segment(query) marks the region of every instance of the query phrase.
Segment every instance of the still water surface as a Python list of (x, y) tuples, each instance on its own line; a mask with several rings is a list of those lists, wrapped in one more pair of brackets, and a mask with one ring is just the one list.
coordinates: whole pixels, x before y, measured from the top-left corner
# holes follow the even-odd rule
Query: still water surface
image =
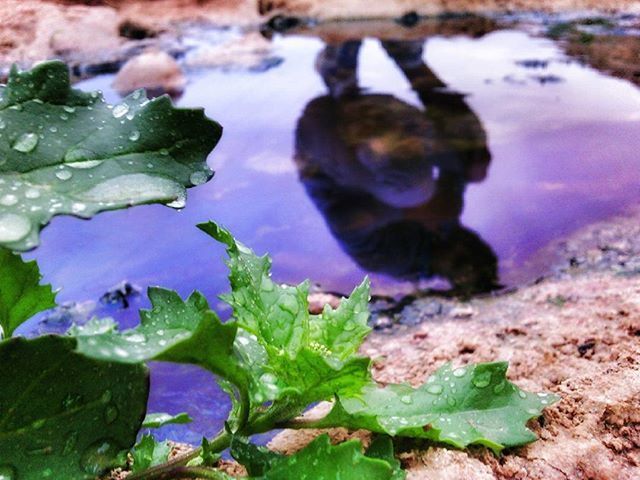
[[(347, 292), (367, 274), (371, 275), (374, 292), (399, 295), (432, 286), (473, 293), (528, 280), (545, 266), (527, 265), (538, 249), (589, 222), (620, 212), (640, 198), (640, 90), (628, 82), (610, 77), (568, 59), (554, 42), (516, 31), (497, 31), (476, 39), (462, 36), (405, 42), (381, 42), (376, 39), (325, 46), (319, 39), (293, 36), (273, 39), (275, 53), (285, 61), (264, 73), (209, 71), (192, 74), (180, 106), (201, 106), (226, 128), (221, 142), (208, 161), (217, 174), (210, 183), (190, 190), (187, 207), (179, 212), (157, 205), (101, 214), (91, 221), (57, 217), (42, 233), (42, 246), (28, 256), (38, 259), (46, 281), (62, 288), (59, 301), (95, 301), (112, 286), (126, 279), (137, 286), (163, 285), (185, 296), (197, 288), (213, 299), (227, 288), (222, 249), (193, 227), (198, 221), (217, 220), (258, 252), (272, 254), (276, 280), (296, 283), (308, 277), (330, 291)], [(167, 427), (161, 435), (193, 443), (219, 429), (229, 407), (208, 374), (185, 366), (157, 365), (153, 366), (151, 410), (176, 413), (186, 406), (196, 421), (190, 426)], [(124, 325), (133, 325), (145, 300), (139, 297), (128, 309), (102, 308), (98, 313), (113, 316)], [(103, 90), (110, 103), (119, 101), (110, 85), (114, 77), (104, 76), (83, 82), (79, 88)], [(531, 68), (532, 60), (541, 60), (546, 68)]]

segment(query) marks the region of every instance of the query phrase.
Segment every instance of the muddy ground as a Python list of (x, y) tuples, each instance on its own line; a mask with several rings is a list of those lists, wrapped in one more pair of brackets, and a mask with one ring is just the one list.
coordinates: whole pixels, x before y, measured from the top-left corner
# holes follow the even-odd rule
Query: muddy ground
[[(588, 227), (543, 249), (535, 260), (549, 266), (547, 275), (534, 284), (500, 295), (465, 302), (433, 297), (421, 298), (391, 313), (376, 312), (376, 330), (361, 352), (376, 358), (375, 375), (380, 382), (418, 382), (447, 360), (459, 365), (480, 361), (510, 360), (510, 378), (525, 389), (559, 393), (563, 400), (546, 411), (544, 418), (532, 425), (541, 439), (530, 446), (512, 451), (499, 458), (480, 448), (462, 452), (429, 445), (400, 454), (413, 479), (471, 480), (506, 479), (551, 480), (560, 479), (625, 480), (640, 479), (640, 206), (620, 216)], [(126, 60), (150, 49), (178, 58), (180, 45), (175, 39), (184, 32), (184, 24), (256, 25), (264, 21), (254, 1), (214, 0), (155, 0), (151, 9), (148, 1), (101, 0), (90, 1), (0, 0), (0, 68), (16, 62), (26, 66), (47, 58), (62, 58), (70, 62), (79, 76), (118, 69)], [(637, 37), (611, 37), (608, 44), (590, 41), (583, 31), (571, 31), (565, 44), (567, 52), (602, 70), (640, 84), (640, 44)], [(254, 31), (230, 38), (243, 54), (247, 65), (261, 64), (269, 54), (269, 42)], [(302, 447), (314, 433), (283, 432), (272, 443), (273, 448), (288, 451)], [(195, 57), (197, 66), (219, 65), (230, 44), (224, 43)], [(273, 2), (270, 9), (263, 3), (263, 12), (276, 13), (310, 4), (301, 0), (297, 2)], [(334, 437), (342, 438), (353, 433), (335, 430)], [(639, 4), (620, 0), (618, 6)], [(345, 7), (363, 2), (340, 2)], [(596, 2), (604, 8), (615, 4)], [(410, 5), (399, 1), (388, 5)]]

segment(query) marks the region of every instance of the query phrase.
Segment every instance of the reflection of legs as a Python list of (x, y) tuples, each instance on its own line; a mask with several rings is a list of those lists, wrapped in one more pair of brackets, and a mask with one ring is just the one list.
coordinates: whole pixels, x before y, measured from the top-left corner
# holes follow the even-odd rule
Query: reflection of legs
[(463, 173), (467, 181), (482, 181), (486, 174), (486, 169), (490, 161), (490, 153), (487, 148), (485, 131), (479, 119), (466, 103), (464, 95), (446, 90), (446, 85), (427, 66), (423, 60), (423, 41), (404, 42), (400, 41), (385, 41), (383, 47), (411, 84), (426, 109), (426, 114), (433, 123), (443, 143), (453, 155), (447, 155), (447, 164), (438, 164), (442, 168)]
[(319, 55), (316, 62), (316, 69), (322, 77), (332, 97), (336, 98), (341, 97), (354, 95), (359, 93), (358, 79), (357, 76), (358, 56), (361, 45), (361, 41), (351, 41), (336, 45), (328, 45)]

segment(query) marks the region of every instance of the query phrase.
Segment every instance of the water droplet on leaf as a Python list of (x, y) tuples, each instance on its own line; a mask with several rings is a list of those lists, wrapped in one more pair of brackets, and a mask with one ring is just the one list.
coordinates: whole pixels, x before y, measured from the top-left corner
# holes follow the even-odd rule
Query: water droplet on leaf
[(67, 170), (60, 170), (55, 173), (55, 176), (59, 179), (64, 181), (68, 180), (73, 176), (72, 172), (71, 172)]
[(15, 195), (11, 194), (3, 195), (0, 199), (0, 204), (4, 206), (10, 206), (14, 205), (18, 203), (18, 199)]
[(115, 119), (116, 118), (120, 118), (127, 114), (129, 110), (129, 106), (126, 104), (119, 104), (114, 107), (112, 113)]
[(0, 242), (13, 242), (21, 240), (28, 235), (31, 230), (31, 222), (25, 217), (11, 213), (6, 213), (4, 214), (0, 214)]
[(39, 139), (37, 134), (33, 133), (25, 133), (18, 137), (16, 141), (13, 145), (13, 149), (22, 153), (28, 153), (34, 150), (38, 143)]
[(431, 394), (438, 395), (442, 393), (443, 389), (442, 385), (436, 384), (431, 384), (426, 388), (427, 392)]

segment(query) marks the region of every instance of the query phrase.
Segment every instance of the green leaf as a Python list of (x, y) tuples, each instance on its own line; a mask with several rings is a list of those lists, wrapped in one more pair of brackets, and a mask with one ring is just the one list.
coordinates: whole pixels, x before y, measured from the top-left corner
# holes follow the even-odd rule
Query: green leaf
[(75, 340), (67, 337), (46, 336), (31, 340), (15, 338), (0, 343), (0, 461), (0, 470), (7, 478), (30, 480), (46, 478), (72, 480), (94, 479), (97, 475), (123, 461), (120, 452), (128, 450), (134, 443), (145, 413), (149, 385), (147, 369), (141, 365), (128, 365), (92, 360), (74, 352)]
[(395, 458), (394, 447), (391, 437), (387, 435), (376, 435), (366, 452), (366, 456), (386, 461), (393, 468), (393, 474), (391, 478), (394, 480), (404, 480), (406, 477), (406, 473), (402, 470), (400, 461)]
[(246, 468), (249, 476), (261, 476), (284, 458), (284, 456), (272, 451), (265, 447), (255, 445), (249, 442), (245, 438), (234, 437), (231, 444), (230, 452), (234, 459)]
[(40, 285), (41, 275), (36, 262), (24, 262), (20, 256), (13, 254), (7, 250), (0, 248), (0, 338), (11, 336), (17, 327), (36, 314), (55, 306), (55, 295), (50, 285)]
[(187, 424), (193, 421), (191, 417), (187, 413), (183, 412), (176, 415), (172, 415), (167, 413), (155, 413), (147, 414), (143, 422), (142, 427), (147, 429), (156, 428), (160, 428), (166, 425), (173, 424)]
[(22, 72), (12, 69), (7, 86), (0, 90), (0, 245), (15, 250), (27, 250), (38, 245), (40, 228), (56, 215), (68, 214), (88, 219), (98, 212), (157, 202), (182, 208), (186, 197), (185, 188), (204, 183), (213, 175), (204, 161), (219, 140), (222, 129), (217, 123), (206, 118), (201, 109), (175, 109), (166, 95), (149, 101), (142, 91), (137, 91), (115, 106), (107, 105), (99, 93), (86, 93), (71, 89), (67, 68), (62, 62), (54, 61), (40, 64), (30, 71)]
[(148, 292), (153, 308), (147, 311), (141, 311), (141, 324), (136, 328), (121, 332), (117, 331), (117, 326), (110, 320), (95, 320), (82, 327), (76, 327), (69, 332), (78, 339), (78, 351), (92, 358), (129, 363), (134, 363), (153, 360), (195, 364), (224, 377), (244, 384), (244, 373), (235, 358), (233, 348), (237, 327), (233, 322), (222, 324), (216, 314), (210, 310), (206, 299), (198, 292), (193, 293), (186, 301), (182, 300), (176, 292), (159, 288), (150, 288)]
[(362, 452), (362, 444), (358, 441), (348, 441), (333, 447), (330, 443), (328, 435), (321, 435), (300, 451), (289, 457), (283, 457), (274, 460), (263, 476), (257, 477), (263, 480), (298, 480), (306, 478), (323, 479), (360, 480), (387, 480), (394, 479), (393, 469), (386, 461), (365, 456)]
[(485, 445), (498, 454), (503, 448), (522, 445), (534, 441), (537, 436), (526, 427), (528, 421), (541, 415), (543, 409), (558, 400), (554, 395), (526, 393), (506, 379), (507, 363), (497, 361), (453, 370), (449, 364), (441, 368), (420, 387), (416, 389), (407, 385), (389, 385), (384, 388), (371, 384), (364, 388), (359, 396), (338, 398), (331, 412), (324, 419), (308, 424), (309, 428), (343, 427), (368, 430), (389, 435), (428, 439), (448, 444), (461, 449), (472, 444)]
[(337, 310), (327, 307), (321, 315), (311, 316), (308, 311), (308, 282), (295, 287), (277, 284), (270, 278), (271, 260), (266, 256), (258, 257), (248, 248), (234, 239), (230, 233), (213, 222), (197, 225), (203, 231), (226, 245), (229, 258), (231, 293), (223, 297), (233, 308), (236, 321), (241, 330), (236, 339), (235, 348), (243, 366), (250, 376), (250, 395), (254, 404), (281, 400), (287, 404), (286, 413), (300, 411), (313, 402), (330, 398), (335, 394), (346, 395), (355, 393), (370, 381), (369, 360), (356, 355), (357, 350), (367, 332), (369, 286), (367, 281), (357, 288), (349, 299), (344, 299)]
[(138, 473), (163, 463), (167, 461), (168, 457), (171, 452), (172, 448), (167, 441), (157, 442), (151, 435), (146, 435), (137, 443), (132, 452), (133, 462), (131, 469), (131, 473)]

